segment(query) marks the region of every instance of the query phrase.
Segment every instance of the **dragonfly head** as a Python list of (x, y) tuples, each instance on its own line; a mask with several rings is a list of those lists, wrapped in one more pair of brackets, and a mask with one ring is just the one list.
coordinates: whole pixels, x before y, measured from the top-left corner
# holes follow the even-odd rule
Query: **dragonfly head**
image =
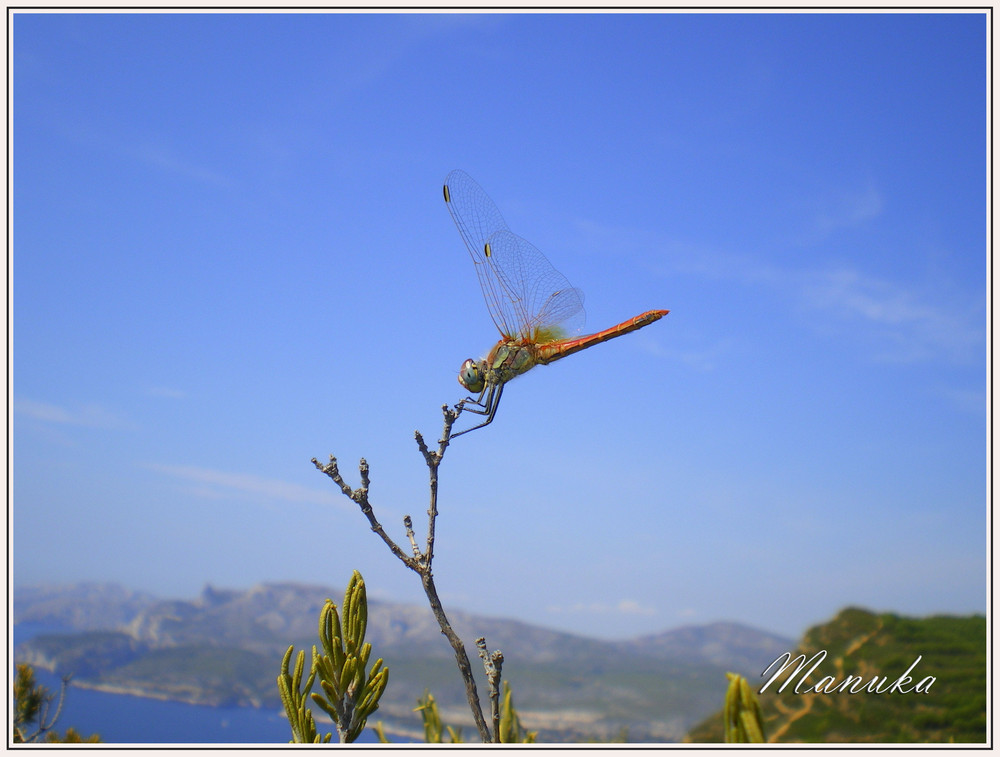
[(465, 361), (462, 365), (458, 378), (459, 383), (467, 390), (474, 393), (481, 393), (485, 387), (485, 365), (470, 358)]

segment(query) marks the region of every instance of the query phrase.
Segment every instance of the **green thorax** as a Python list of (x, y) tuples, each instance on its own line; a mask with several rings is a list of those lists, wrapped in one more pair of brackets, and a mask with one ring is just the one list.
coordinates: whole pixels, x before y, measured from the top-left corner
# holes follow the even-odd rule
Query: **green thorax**
[(488, 383), (504, 383), (528, 371), (538, 363), (535, 346), (531, 344), (525, 344), (518, 341), (500, 341), (493, 348), (486, 360), (487, 378)]

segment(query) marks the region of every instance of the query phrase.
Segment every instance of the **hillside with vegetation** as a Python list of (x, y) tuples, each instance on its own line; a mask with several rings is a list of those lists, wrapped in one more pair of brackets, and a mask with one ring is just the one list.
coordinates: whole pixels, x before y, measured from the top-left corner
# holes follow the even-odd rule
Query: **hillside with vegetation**
[[(861, 609), (847, 608), (828, 623), (809, 629), (791, 660), (801, 653), (808, 660), (824, 649), (827, 653), (811, 675), (803, 677), (811, 662), (797, 675), (794, 663), (760, 694), (767, 742), (780, 743), (982, 743), (986, 741), (987, 646), (986, 617), (978, 615), (963, 617), (938, 615), (925, 618), (910, 618), (888, 613), (877, 614)], [(723, 741), (721, 710), (692, 729), (684, 741), (698, 743)], [(903, 688), (910, 693), (893, 692), (893, 684), (920, 657)], [(776, 666), (765, 677), (748, 679), (757, 692), (780, 667)], [(836, 690), (848, 676), (858, 677), (853, 685)], [(813, 690), (828, 675), (834, 680), (824, 682), (820, 694)], [(915, 690), (922, 680), (926, 689), (925, 694)]]

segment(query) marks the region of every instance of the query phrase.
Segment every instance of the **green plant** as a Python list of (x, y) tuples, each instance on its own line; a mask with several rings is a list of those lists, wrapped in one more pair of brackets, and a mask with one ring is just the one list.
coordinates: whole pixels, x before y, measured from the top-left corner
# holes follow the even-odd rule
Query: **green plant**
[[(443, 725), (435, 698), (429, 692), (425, 690), (424, 697), (418, 700), (418, 707), (414, 710), (420, 712), (422, 717), (426, 743), (430, 744), (449, 743), (459, 743), (463, 741), (461, 734), (461, 729)], [(443, 737), (446, 730), (448, 737), (447, 743)]]
[[(462, 730), (443, 723), (436, 700), (430, 692), (425, 690), (423, 697), (417, 699), (418, 705), (414, 711), (420, 712), (423, 722), (425, 742), (429, 744), (462, 743)], [(503, 681), (503, 698), (499, 737), (500, 743), (535, 743), (537, 732), (530, 732), (523, 728), (518, 714), (513, 704), (509, 682)], [(380, 720), (374, 728), (381, 743), (390, 743), (384, 732), (384, 727)]]
[[(323, 655), (313, 646), (310, 673), (303, 688), (301, 683), (305, 665), (305, 652), (300, 650), (293, 673), (288, 673), (294, 647), (290, 646), (283, 658), (277, 681), (280, 695), (291, 727), (293, 743), (311, 743), (330, 742), (332, 733), (321, 738), (315, 727), (315, 721), (309, 708), (306, 694), (333, 719), (341, 744), (355, 741), (365, 726), (368, 718), (377, 708), (388, 679), (388, 669), (379, 657), (366, 672), (372, 648), (364, 639), (367, 626), (367, 602), (365, 584), (360, 573), (355, 570), (345, 592), (341, 619), (335, 604), (328, 598), (320, 613), (319, 634)], [(317, 677), (324, 694), (310, 692)]]
[(764, 743), (763, 716), (760, 704), (744, 677), (731, 673), (727, 673), (730, 684), (726, 694), (724, 712), (724, 731), (726, 743)]
[(305, 651), (299, 651), (293, 673), (289, 674), (289, 665), (295, 647), (290, 646), (283, 658), (281, 665), (281, 672), (278, 677), (278, 688), (289, 722), (292, 733), (291, 743), (328, 743), (332, 737), (331, 732), (321, 739), (315, 727), (315, 722), (308, 706), (307, 696), (313, 685), (317, 670), (311, 669), (305, 688), (300, 688), (305, 662)]
[[(69, 728), (63, 736), (52, 730), (60, 714), (69, 680), (68, 676), (63, 679), (57, 707), (54, 715), (49, 719), (49, 710), (55, 697), (43, 686), (36, 682), (33, 668), (26, 664), (16, 664), (17, 673), (13, 685), (13, 708), (12, 739), (13, 743), (28, 743), (43, 740), (49, 743), (89, 743), (100, 742), (100, 738), (96, 733), (84, 739), (73, 727)], [(35, 726), (35, 730), (28, 732), (31, 726)]]
[(523, 728), (518, 714), (513, 705), (511, 690), (509, 683), (506, 679), (503, 683), (503, 693), (501, 709), (502, 713), (500, 721), (499, 738), (500, 743), (535, 743), (538, 731), (530, 732)]

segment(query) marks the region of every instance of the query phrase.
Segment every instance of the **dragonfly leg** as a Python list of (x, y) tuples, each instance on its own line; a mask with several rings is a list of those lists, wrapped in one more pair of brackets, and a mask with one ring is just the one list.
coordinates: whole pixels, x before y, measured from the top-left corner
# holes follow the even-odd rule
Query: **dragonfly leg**
[(460, 403), (463, 410), (482, 415), (488, 414), (488, 406), (483, 403), (480, 399), (474, 399), (470, 397)]
[[(493, 400), (492, 398), (497, 386), (492, 384), (487, 384), (476, 398), (468, 397), (463, 400), (459, 403), (463, 410), (483, 415), (488, 414)], [(470, 403), (477, 407), (470, 407), (465, 403)], [(486, 402), (482, 401), (486, 396)]]
[(487, 416), (486, 420), (480, 424), (451, 435), (453, 438), (473, 430), (484, 427), (493, 421), (503, 390), (504, 384), (493, 384), (484, 389), (484, 394), (486, 394), (486, 401), (482, 403), (482, 393), (479, 399), (475, 400), (475, 404), (479, 405), (483, 409), (478, 409), (474, 407), (462, 407), (472, 412)]

